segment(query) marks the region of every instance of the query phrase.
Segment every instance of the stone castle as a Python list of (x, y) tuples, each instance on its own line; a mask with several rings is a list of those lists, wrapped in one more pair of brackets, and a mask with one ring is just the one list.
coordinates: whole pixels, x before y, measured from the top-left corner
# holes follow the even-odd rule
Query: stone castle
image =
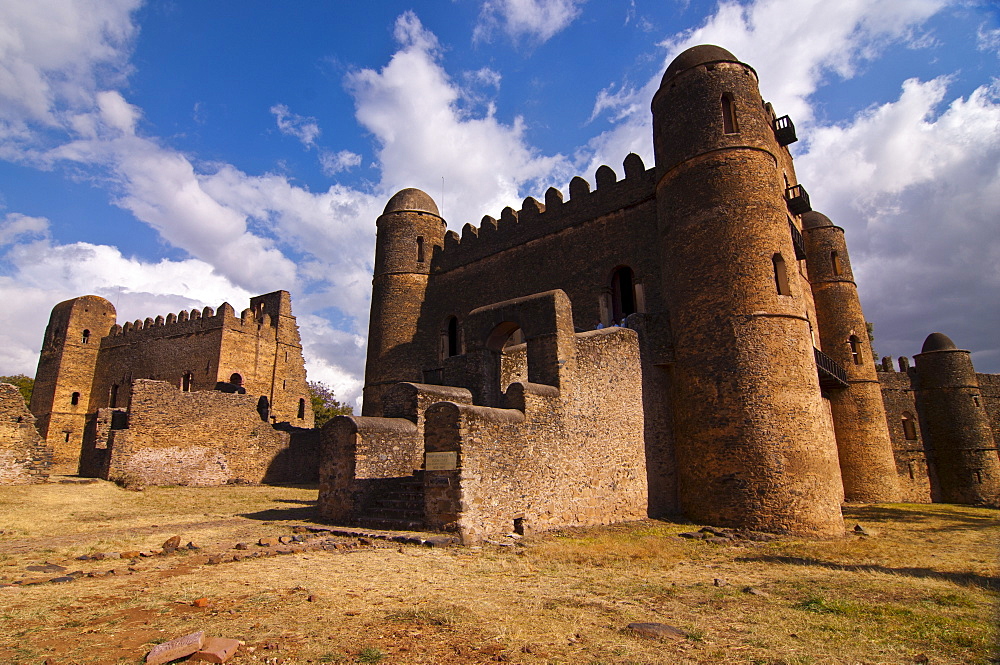
[(449, 232), (433, 200), (421, 190), (406, 189), (391, 197), (378, 221), (363, 416), (339, 418), (323, 430), (320, 506), (327, 519), (456, 530), (467, 540), (528, 528), (597, 524), (649, 515), (681, 513), (701, 523), (828, 536), (843, 534), (841, 502), (944, 501), (984, 504), (1000, 498), (1000, 377), (975, 374), (969, 355), (940, 333), (929, 336), (913, 367), (894, 373), (888, 360), (877, 371), (842, 229), (811, 208), (787, 146), (796, 140), (794, 126), (760, 97), (756, 72), (721, 47), (704, 45), (687, 50), (670, 64), (652, 101), (655, 165), (648, 169), (636, 154), (624, 158), (624, 179), (606, 165), (596, 170), (596, 190), (578, 176), (570, 182), (568, 201), (558, 189), (462, 230)]
[(595, 189), (579, 176), (570, 182), (568, 200), (555, 188), (458, 233), (448, 230), (433, 200), (421, 190), (405, 189), (391, 197), (378, 221), (363, 414), (332, 419), (314, 441), (296, 446), (312, 424), (299, 339), (287, 292), (258, 296), (238, 318), (230, 305), (117, 326), (112, 304), (91, 295), (61, 303), (53, 311), (39, 365), (32, 410), (56, 460), (104, 477), (190, 484), (318, 477), (320, 514), (335, 522), (454, 531), (468, 543), (500, 533), (681, 514), (701, 523), (823, 536), (843, 534), (842, 501), (996, 504), (1000, 496), (1000, 376), (975, 373), (969, 354), (940, 333), (930, 334), (914, 364), (875, 361), (842, 229), (811, 207), (787, 146), (796, 140), (793, 124), (760, 98), (756, 72), (721, 47), (704, 45), (687, 50), (670, 63), (652, 103), (655, 164), (648, 169), (634, 153), (624, 158), (622, 179), (608, 165), (597, 169)]
[(237, 316), (233, 307), (225, 302), (215, 312), (211, 307), (118, 324), (113, 304), (93, 294), (62, 302), (54, 307), (45, 333), (30, 407), (57, 469), (137, 483), (201, 484), (315, 477), (315, 441), (310, 455), (301, 433), (314, 427), (299, 334), (288, 292), (280, 291), (251, 298), (250, 306)]

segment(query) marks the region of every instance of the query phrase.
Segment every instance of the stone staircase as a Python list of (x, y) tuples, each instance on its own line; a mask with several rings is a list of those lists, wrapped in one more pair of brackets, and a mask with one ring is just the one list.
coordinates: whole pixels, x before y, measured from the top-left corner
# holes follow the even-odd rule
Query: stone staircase
[(420, 530), (424, 528), (425, 515), (422, 471), (417, 471), (413, 476), (382, 479), (379, 484), (380, 490), (377, 496), (355, 521), (355, 525), (373, 529), (407, 531)]

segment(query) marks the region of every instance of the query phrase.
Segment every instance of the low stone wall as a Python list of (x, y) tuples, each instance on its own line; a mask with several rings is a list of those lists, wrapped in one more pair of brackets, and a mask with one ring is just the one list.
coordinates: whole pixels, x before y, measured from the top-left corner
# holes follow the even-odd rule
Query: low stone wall
[(312, 431), (271, 425), (261, 420), (255, 396), (223, 393), (215, 391), (183, 392), (165, 382), (138, 379), (133, 385), (126, 426), (113, 425), (109, 428), (104, 420), (87, 429), (97, 438), (85, 444), (96, 459), (106, 455), (106, 464), (99, 461), (92, 466), (102, 477), (127, 484), (208, 486), (239, 482), (316, 482), (318, 466), (318, 441)]
[(339, 416), (326, 423), (321, 431), (320, 466), (319, 472), (320, 486), (318, 501), (321, 516), (336, 523), (353, 520), (371, 501), (378, 488), (378, 480), (413, 475), (415, 458), (419, 459), (422, 446), (416, 424), (405, 418), (390, 418), (351, 416)]
[(34, 416), (30, 413), (18, 388), (10, 384), (0, 383), (0, 485), (29, 484), (47, 481), (52, 461), (52, 448), (45, 443), (36, 430)]

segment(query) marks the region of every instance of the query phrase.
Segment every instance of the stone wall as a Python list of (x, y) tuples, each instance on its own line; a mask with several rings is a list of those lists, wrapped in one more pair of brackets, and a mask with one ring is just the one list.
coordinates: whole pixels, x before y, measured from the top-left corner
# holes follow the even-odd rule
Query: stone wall
[[(184, 392), (164, 382), (148, 380), (135, 380), (125, 428), (94, 426), (95, 440), (85, 447), (93, 468), (104, 469), (103, 477), (128, 484), (169, 485), (216, 485), (238, 482), (315, 482), (318, 464), (318, 441), (312, 431), (293, 428), (279, 429), (260, 419), (257, 396), (224, 393), (213, 391)], [(107, 441), (96, 438), (106, 433)]]
[(424, 486), (428, 526), (458, 530), (465, 543), (518, 530), (543, 530), (563, 526), (596, 525), (641, 518), (647, 515), (647, 486), (643, 440), (642, 393), (636, 332), (621, 327), (576, 334), (575, 375), (591, 379), (577, 382), (568, 377), (562, 388), (526, 382), (514, 383), (506, 392), (507, 409), (445, 403), (434, 404), (427, 412), (425, 447), (426, 453), (456, 452), (457, 470), (425, 471)]
[(931, 476), (933, 470), (928, 463), (913, 387), (913, 368), (905, 372), (885, 371), (883, 366), (878, 374), (900, 488), (900, 501), (914, 503), (927, 503), (933, 500)]
[(28, 484), (44, 482), (48, 477), (53, 455), (52, 448), (45, 443), (36, 430), (34, 417), (30, 412), (18, 387), (0, 382), (0, 485)]

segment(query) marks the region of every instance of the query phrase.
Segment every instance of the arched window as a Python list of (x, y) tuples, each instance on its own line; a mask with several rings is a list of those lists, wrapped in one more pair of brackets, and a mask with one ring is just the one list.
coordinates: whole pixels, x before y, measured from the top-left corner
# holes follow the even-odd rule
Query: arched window
[(89, 329), (85, 329), (82, 333), (82, 343), (84, 344), (88, 344), (90, 339), (91, 334)]
[(78, 405), (80, 400), (80, 393), (78, 392), (73, 392), (71, 396), (71, 405)]
[(779, 295), (791, 295), (788, 277), (784, 259), (780, 253), (775, 253), (772, 258), (774, 278), (777, 291)]
[(733, 97), (731, 93), (724, 93), (721, 98), (721, 106), (724, 134), (733, 134), (739, 132), (735, 111)]
[(842, 273), (842, 265), (837, 251), (831, 251), (831, 261), (833, 273), (836, 276), (840, 276)]
[(113, 384), (110, 389), (109, 404), (109, 408), (116, 408), (117, 406), (118, 392), (119, 388), (118, 384)]
[(917, 440), (917, 435), (913, 414), (907, 411), (903, 411), (901, 419), (904, 436), (905, 440)]
[(190, 392), (192, 390), (193, 376), (192, 372), (185, 372), (182, 378), (182, 391), (186, 392)]
[(853, 364), (860, 365), (862, 361), (861, 358), (861, 343), (859, 339), (856, 335), (851, 335), (849, 339), (849, 343)]
[(304, 419), (305, 415), (305, 410), (306, 400), (300, 397), (298, 407), (298, 412), (297, 419)]
[(634, 274), (631, 268), (627, 266), (620, 266), (612, 273), (611, 288), (611, 324), (619, 324), (630, 314), (636, 312), (636, 302), (635, 295)]
[(423, 236), (417, 236), (416, 240), (417, 250), (417, 262), (424, 262), (425, 258), (424, 247), (424, 240)]

